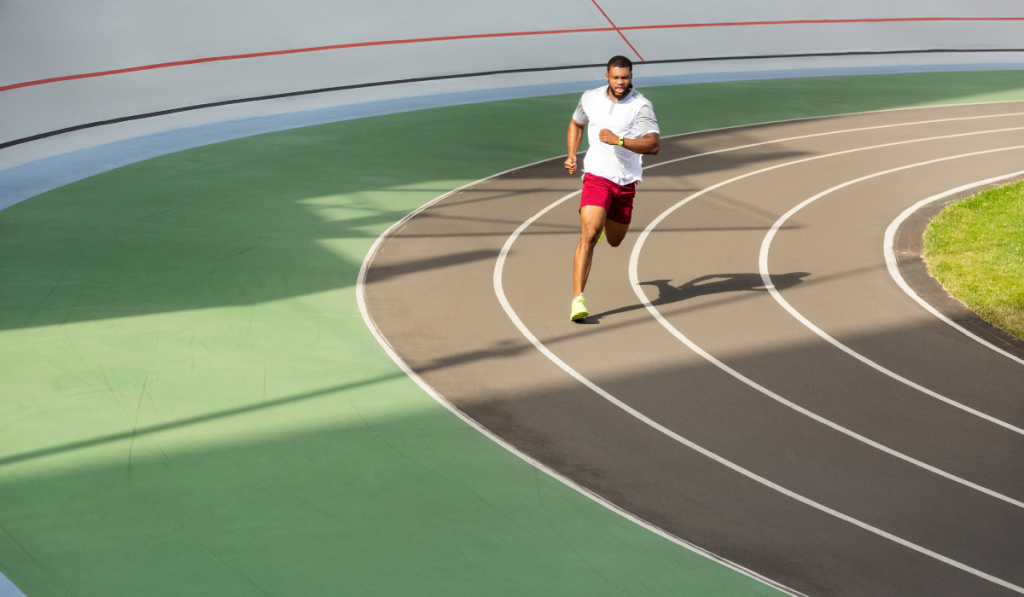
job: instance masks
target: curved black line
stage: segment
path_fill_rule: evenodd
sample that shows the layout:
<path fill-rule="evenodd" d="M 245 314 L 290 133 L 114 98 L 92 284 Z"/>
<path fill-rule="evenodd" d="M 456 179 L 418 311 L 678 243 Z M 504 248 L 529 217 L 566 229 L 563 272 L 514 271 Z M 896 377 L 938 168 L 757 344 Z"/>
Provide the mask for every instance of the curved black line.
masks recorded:
<path fill-rule="evenodd" d="M 0 149 L 76 131 L 129 121 L 140 120 L 159 116 L 228 105 L 331 92 L 419 82 L 469 78 L 493 75 L 557 71 L 599 67 L 603 68 L 605 63 L 592 64 L 512 69 L 401 79 L 297 91 L 206 103 L 121 117 L 72 126 L 0 143 Z M 755 60 L 787 58 L 894 55 L 950 53 L 1021 53 L 1024 49 L 930 49 L 919 50 L 864 51 L 743 56 L 729 56 L 656 60 L 648 60 L 642 64 L 688 63 L 739 60 Z"/>

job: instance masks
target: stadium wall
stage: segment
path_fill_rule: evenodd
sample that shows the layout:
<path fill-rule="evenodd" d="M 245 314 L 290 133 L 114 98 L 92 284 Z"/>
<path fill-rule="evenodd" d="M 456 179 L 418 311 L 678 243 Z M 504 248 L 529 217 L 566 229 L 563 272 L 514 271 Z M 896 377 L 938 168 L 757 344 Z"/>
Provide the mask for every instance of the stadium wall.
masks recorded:
<path fill-rule="evenodd" d="M 815 0 L 698 0 L 684 3 L 665 0 L 521 0 L 517 2 L 450 0 L 440 4 L 393 0 L 370 3 L 347 0 L 302 0 L 286 3 L 263 0 L 113 1 L 1 0 L 0 11 L 0 170 L 88 146 L 209 123 L 318 110 L 326 120 L 430 106 L 581 90 L 602 78 L 602 61 L 619 53 L 635 59 L 638 86 L 706 80 L 860 72 L 1017 67 L 1024 61 L 1024 4 L 1014 0 L 922 0 L 825 3 Z"/>

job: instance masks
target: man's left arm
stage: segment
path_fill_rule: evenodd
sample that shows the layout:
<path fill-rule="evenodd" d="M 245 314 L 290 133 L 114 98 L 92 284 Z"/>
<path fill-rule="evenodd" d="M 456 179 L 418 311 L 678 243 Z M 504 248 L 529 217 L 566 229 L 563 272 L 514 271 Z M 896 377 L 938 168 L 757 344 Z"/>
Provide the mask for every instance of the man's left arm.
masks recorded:
<path fill-rule="evenodd" d="M 649 104 L 642 107 L 639 111 L 636 122 L 639 129 L 644 132 L 641 137 L 632 139 L 617 136 L 608 129 L 600 130 L 599 137 L 601 142 L 612 145 L 619 145 L 632 152 L 640 154 L 657 154 L 660 149 L 660 131 L 652 108 Z"/>

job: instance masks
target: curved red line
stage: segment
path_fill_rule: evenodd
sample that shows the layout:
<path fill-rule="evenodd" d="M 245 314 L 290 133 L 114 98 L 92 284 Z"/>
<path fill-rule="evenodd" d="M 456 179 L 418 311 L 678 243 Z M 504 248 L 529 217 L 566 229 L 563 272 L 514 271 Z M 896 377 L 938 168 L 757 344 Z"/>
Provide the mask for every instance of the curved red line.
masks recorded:
<path fill-rule="evenodd" d="M 482 34 L 376 41 L 261 52 L 211 57 L 168 62 L 111 70 L 55 77 L 7 85 L 0 87 L 0 92 L 21 88 L 63 81 L 89 78 L 195 64 L 302 53 L 363 47 L 474 39 L 504 37 L 546 35 L 593 32 L 607 32 L 614 31 L 613 27 L 536 31 Z"/>
<path fill-rule="evenodd" d="M 475 39 L 596 32 L 616 32 L 625 39 L 621 32 L 627 30 L 669 29 L 779 25 L 907 22 L 1010 21 L 1024 21 L 1024 17 L 922 17 L 918 18 L 844 19 L 766 21 L 678 24 L 591 28 L 533 31 L 465 35 L 377 41 L 230 55 L 168 62 L 140 66 L 55 77 L 0 86 L 0 92 L 64 81 L 91 78 L 172 67 L 214 62 L 322 51 L 364 47 Z"/>

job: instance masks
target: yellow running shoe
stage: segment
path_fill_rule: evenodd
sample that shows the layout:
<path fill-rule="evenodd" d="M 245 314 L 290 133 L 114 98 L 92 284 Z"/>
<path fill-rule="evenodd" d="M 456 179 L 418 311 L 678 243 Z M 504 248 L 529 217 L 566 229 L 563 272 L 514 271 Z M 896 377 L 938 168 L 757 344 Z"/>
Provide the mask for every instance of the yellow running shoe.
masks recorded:
<path fill-rule="evenodd" d="M 573 299 L 571 307 L 571 321 L 578 321 L 587 317 L 589 313 L 584 303 L 584 297 L 582 293 Z"/>
<path fill-rule="evenodd" d="M 598 245 L 604 238 L 605 234 L 605 229 L 602 229 L 601 233 L 597 241 Z"/>

